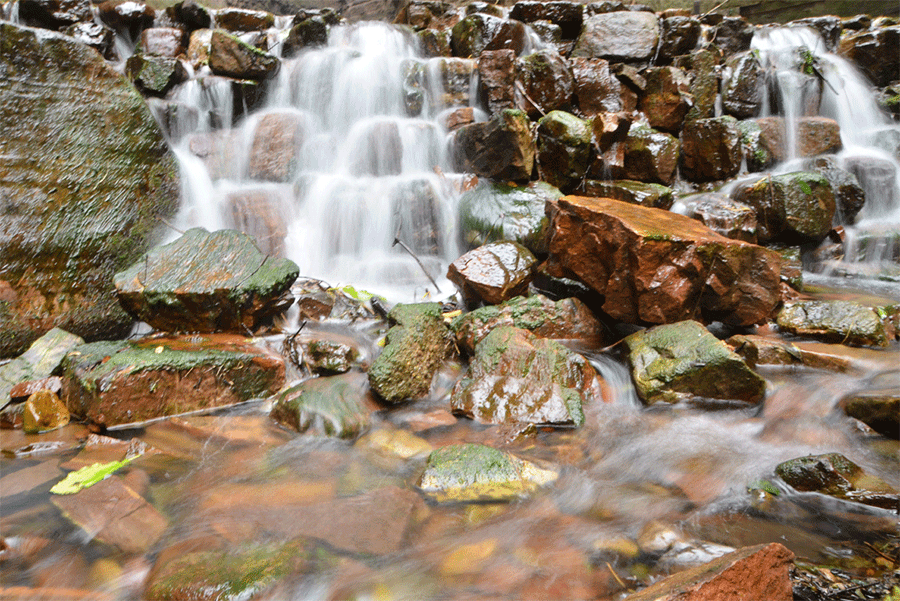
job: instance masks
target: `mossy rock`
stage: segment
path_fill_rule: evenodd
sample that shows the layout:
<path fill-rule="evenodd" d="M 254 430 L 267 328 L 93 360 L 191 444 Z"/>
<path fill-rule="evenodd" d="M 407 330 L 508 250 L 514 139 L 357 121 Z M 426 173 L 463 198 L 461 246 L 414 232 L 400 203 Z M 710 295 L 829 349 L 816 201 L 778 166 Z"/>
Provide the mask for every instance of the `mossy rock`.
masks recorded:
<path fill-rule="evenodd" d="M 300 432 L 311 432 L 323 436 L 348 439 L 355 438 L 367 430 L 371 422 L 371 410 L 364 401 L 367 386 L 356 378 L 341 376 L 335 376 L 324 378 L 313 378 L 279 393 L 271 412 L 271 417 L 277 421 Z"/>
<path fill-rule="evenodd" d="M 875 310 L 852 301 L 797 301 L 785 304 L 777 318 L 777 325 L 782 331 L 800 336 L 815 338 L 829 342 L 860 346 L 876 346 L 883 347 L 889 344 L 883 324 Z"/>
<path fill-rule="evenodd" d="M 538 121 L 537 136 L 537 158 L 543 179 L 565 191 L 572 191 L 583 180 L 591 158 L 591 129 L 588 123 L 566 111 L 555 110 L 548 113 Z"/>

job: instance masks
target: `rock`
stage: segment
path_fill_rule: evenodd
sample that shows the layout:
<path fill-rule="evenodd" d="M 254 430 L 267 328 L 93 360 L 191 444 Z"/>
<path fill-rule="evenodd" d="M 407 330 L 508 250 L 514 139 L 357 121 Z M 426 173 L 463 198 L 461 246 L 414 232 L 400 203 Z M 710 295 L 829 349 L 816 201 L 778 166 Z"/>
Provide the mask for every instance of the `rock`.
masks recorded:
<path fill-rule="evenodd" d="M 676 63 L 689 70 L 693 77 L 688 91 L 693 99 L 693 104 L 685 117 L 685 121 L 715 117 L 716 103 L 719 91 L 719 78 L 718 74 L 719 56 L 714 52 L 707 48 L 692 53 L 684 63 Z"/>
<path fill-rule="evenodd" d="M 512 241 L 520 244 L 536 255 L 546 255 L 548 248 L 549 223 L 544 210 L 546 199 L 562 197 L 560 191 L 545 182 L 533 182 L 525 187 L 512 187 L 506 184 L 483 181 L 474 188 L 464 193 L 459 201 L 460 226 L 464 242 L 471 248 L 496 241 Z"/>
<path fill-rule="evenodd" d="M 834 52 L 837 48 L 843 27 L 840 17 L 828 15 L 826 16 L 820 16 L 796 19 L 790 22 L 789 25 L 798 26 L 805 26 L 810 28 L 819 33 L 828 52 Z"/>
<path fill-rule="evenodd" d="M 860 346 L 888 346 L 889 342 L 885 334 L 884 325 L 875 311 L 870 308 L 851 301 L 811 301 L 787 302 L 777 317 L 777 323 L 780 330 L 799 336 L 811 337 L 825 341 Z"/>
<path fill-rule="evenodd" d="M 621 112 L 606 112 L 595 115 L 591 122 L 593 141 L 597 148 L 601 151 L 606 151 L 611 148 L 614 144 L 626 141 L 628 133 L 632 124 L 632 119 L 627 113 Z"/>
<path fill-rule="evenodd" d="M 484 423 L 526 423 L 561 426 L 581 426 L 584 422 L 583 405 L 603 398 L 601 380 L 591 365 L 582 357 L 568 350 L 557 341 L 536 336 L 528 331 L 507 326 L 500 326 L 490 331 L 476 346 L 467 377 L 459 381 L 452 391 L 451 404 L 453 412 Z"/>
<path fill-rule="evenodd" d="M 437 64 L 437 69 L 431 67 L 425 71 L 425 81 L 427 89 L 440 89 L 443 93 L 431 95 L 431 108 L 434 113 L 438 113 L 448 108 L 457 107 L 467 107 L 470 102 L 473 75 L 477 66 L 477 62 L 471 59 L 451 58 L 439 58 L 432 62 L 432 65 Z"/>
<path fill-rule="evenodd" d="M 113 29 L 128 36 L 132 40 L 138 40 L 140 33 L 144 28 L 152 27 L 155 16 L 155 12 L 153 8 L 142 2 L 130 0 L 106 0 L 98 5 L 98 13 L 101 21 Z"/>
<path fill-rule="evenodd" d="M 212 18 L 209 9 L 193 0 L 182 0 L 166 9 L 168 16 L 177 23 L 183 23 L 189 31 L 208 28 L 212 25 Z"/>
<path fill-rule="evenodd" d="M 672 135 L 654 130 L 645 126 L 632 127 L 629 131 L 625 144 L 625 172 L 623 177 L 616 179 L 628 179 L 669 185 L 674 182 L 678 163 L 680 147 L 679 140 Z"/>
<path fill-rule="evenodd" d="M 308 126 L 307 121 L 302 114 L 292 111 L 269 112 L 260 118 L 253 132 L 248 168 L 250 177 L 259 180 L 281 182 L 291 181 L 297 173 L 299 153 L 307 135 Z"/>
<path fill-rule="evenodd" d="M 758 365 L 792 365 L 805 364 L 803 351 L 791 343 L 786 341 L 755 335 L 736 335 L 729 338 L 726 342 L 736 353 L 740 355 L 750 367 L 754 368 Z"/>
<path fill-rule="evenodd" d="M 688 76 L 683 70 L 675 67 L 658 67 L 647 69 L 643 74 L 647 83 L 640 105 L 640 110 L 647 116 L 649 124 L 653 128 L 677 134 L 680 130 L 685 117 L 693 102 L 692 98 L 689 93 L 690 83 Z"/>
<path fill-rule="evenodd" d="M 217 27 L 232 32 L 252 32 L 265 30 L 274 26 L 275 22 L 274 15 L 265 11 L 244 9 L 231 7 L 225 7 L 217 10 L 215 14 L 215 22 Z"/>
<path fill-rule="evenodd" d="M 609 112 L 618 112 L 632 110 L 637 107 L 637 95 L 620 81 L 610 70 L 609 62 L 603 59 L 597 58 L 576 57 L 569 60 L 574 80 L 574 100 L 581 113 L 588 117 L 594 117 Z"/>
<path fill-rule="evenodd" d="M 115 53 L 113 49 L 114 39 L 115 34 L 112 29 L 100 23 L 92 22 L 79 22 L 68 27 L 62 30 L 63 33 L 96 50 L 107 60 L 114 58 Z"/>
<path fill-rule="evenodd" d="M 60 400 L 56 393 L 48 390 L 41 390 L 32 394 L 26 402 L 23 412 L 23 431 L 27 434 L 35 434 L 60 428 L 68 424 L 70 420 L 70 414 L 67 408 Z"/>
<path fill-rule="evenodd" d="M 167 331 L 196 331 L 203 332 L 252 330 L 287 308 L 293 301 L 288 290 L 298 276 L 299 269 L 291 260 L 267 257 L 258 250 L 249 236 L 232 230 L 221 230 L 210 233 L 200 228 L 193 228 L 172 243 L 156 247 L 137 263 L 115 276 L 115 284 L 121 305 L 134 316 L 156 328 Z"/>
<path fill-rule="evenodd" d="M 839 152 L 842 148 L 840 128 L 835 120 L 823 117 L 808 116 L 799 118 L 797 124 L 797 151 L 800 157 L 808 157 L 823 154 L 831 154 Z"/>
<path fill-rule="evenodd" d="M 211 35 L 209 53 L 209 66 L 214 74 L 221 75 L 238 79 L 263 80 L 273 76 L 279 68 L 279 60 L 274 56 L 258 49 L 244 42 L 234 35 L 221 30 L 214 30 Z"/>
<path fill-rule="evenodd" d="M 40 391 L 49 391 L 59 395 L 62 390 L 62 378 L 59 376 L 50 376 L 48 377 L 24 381 L 15 385 L 10 389 L 9 394 L 12 403 L 25 403 L 31 395 Z M 84 343 L 83 340 L 75 345 Z"/>
<path fill-rule="evenodd" d="M 359 358 L 359 350 L 349 344 L 327 339 L 311 340 L 304 346 L 303 363 L 311 372 L 322 375 L 330 375 L 346 373 L 352 368 Z"/>
<path fill-rule="evenodd" d="M 624 340 L 635 386 L 640 397 L 647 404 L 662 402 L 672 403 L 696 397 L 705 399 L 734 400 L 757 404 L 764 398 L 766 387 L 765 380 L 752 371 L 742 359 L 724 343 L 718 340 L 695 320 L 658 326 L 630 335 Z"/>
<path fill-rule="evenodd" d="M 726 64 L 731 76 L 726 78 L 722 95 L 723 108 L 729 114 L 740 119 L 756 117 L 761 110 L 764 88 L 764 73 L 757 56 L 749 51 L 730 58 Z"/>
<path fill-rule="evenodd" d="M 762 170 L 776 162 L 780 162 L 792 157 L 809 157 L 827 153 L 835 153 L 842 148 L 839 126 L 834 120 L 820 117 L 801 117 L 796 122 L 796 148 L 790 150 L 787 145 L 787 134 L 784 120 L 780 117 L 766 117 L 758 119 L 751 123 L 744 122 L 740 123 L 749 169 L 755 171 Z"/>
<path fill-rule="evenodd" d="M 2 21 L 0 31 L 0 169 L 4 174 L 0 187 L 0 197 L 7 199 L 0 237 L 0 357 L 14 356 L 55 326 L 92 339 L 128 335 L 133 320 L 118 307 L 111 280 L 112 274 L 135 261 L 153 243 L 160 221 L 178 210 L 178 166 L 145 102 L 131 83 L 109 66 L 97 52 L 66 36 L 24 28 Z M 36 93 L 42 102 L 33 102 Z"/>
<path fill-rule="evenodd" d="M 639 12 L 612 12 L 592 15 L 584 20 L 582 31 L 571 54 L 572 57 L 604 58 L 613 61 L 638 61 L 650 59 L 655 51 L 659 36 L 659 25 L 657 16 L 653 13 Z"/>
<path fill-rule="evenodd" d="M 840 406 L 847 415 L 864 423 L 878 433 L 895 440 L 900 439 L 900 394 L 896 388 L 880 391 L 866 391 L 846 396 L 840 402 Z"/>
<path fill-rule="evenodd" d="M 549 113 L 538 121 L 537 136 L 537 159 L 542 179 L 565 192 L 575 189 L 583 180 L 591 158 L 591 129 L 585 121 L 569 113 L 556 110 Z"/>
<path fill-rule="evenodd" d="M 703 193 L 682 198 L 678 200 L 687 208 L 687 215 L 699 221 L 712 230 L 725 237 L 746 242 L 753 244 L 757 244 L 757 218 L 755 210 L 748 205 L 733 200 L 725 194 L 717 193 Z M 782 272 L 784 272 L 784 262 L 782 262 Z"/>
<path fill-rule="evenodd" d="M 370 427 L 372 407 L 367 406 L 364 400 L 366 391 L 365 380 L 360 381 L 360 377 L 333 376 L 322 378 L 313 378 L 279 393 L 271 412 L 272 418 L 279 422 L 300 432 L 311 432 L 319 435 L 347 439 L 356 438 Z"/>
<path fill-rule="evenodd" d="M 756 210 L 758 219 L 757 237 L 761 243 L 779 241 L 787 243 L 804 242 L 821 242 L 831 229 L 836 207 L 834 195 L 828 180 L 817 174 L 806 172 L 795 172 L 786 174 L 761 178 L 738 187 L 732 194 L 733 199 L 751 206 Z"/>
<path fill-rule="evenodd" d="M 574 78 L 567 62 L 554 51 L 540 50 L 516 60 L 516 77 L 523 93 L 519 99 L 519 108 L 527 112 L 530 118 L 536 119 L 553 109 L 565 110 L 569 108 L 574 90 Z"/>
<path fill-rule="evenodd" d="M 877 477 L 867 473 L 859 466 L 841 454 L 835 453 L 811 455 L 786 461 L 776 466 L 775 473 L 789 485 L 801 492 L 816 492 L 838 498 L 883 508 L 892 511 L 896 510 L 900 495 L 888 483 Z"/>
<path fill-rule="evenodd" d="M 672 16 L 661 19 L 661 33 L 657 55 L 660 60 L 670 60 L 678 56 L 686 54 L 693 50 L 697 44 L 701 31 L 701 23 L 695 18 L 684 16 Z"/>
<path fill-rule="evenodd" d="M 625 601 L 717 601 L 721 599 L 737 599 L 775 601 L 792 601 L 793 595 L 790 575 L 794 554 L 778 543 L 741 548 L 701 566 L 681 571 L 627 597 Z"/>
<path fill-rule="evenodd" d="M 287 37 L 283 43 L 282 52 L 283 56 L 288 58 L 293 56 L 305 48 L 322 46 L 327 43 L 328 27 L 323 18 L 319 17 L 311 17 L 292 26 Z"/>
<path fill-rule="evenodd" d="M 387 316 L 394 325 L 388 332 L 384 350 L 373 362 L 368 372 L 370 386 L 381 398 L 390 403 L 395 403 L 420 398 L 428 394 L 434 376 L 443 362 L 449 350 L 449 332 L 443 321 L 439 305 L 435 303 L 420 303 L 422 304 L 396 305 Z"/>
<path fill-rule="evenodd" d="M 533 276 L 536 260 L 529 250 L 514 242 L 507 241 L 487 244 L 468 252 L 449 265 L 447 276 L 459 289 L 467 304 L 476 305 L 479 301 L 489 304 L 497 304 L 524 293 Z"/>
<path fill-rule="evenodd" d="M 421 45 L 423 57 L 427 58 L 442 57 L 449 57 L 452 55 L 451 42 L 451 32 L 448 30 L 440 30 L 426 29 L 418 32 L 417 36 Z"/>
<path fill-rule="evenodd" d="M 526 181 L 530 178 L 534 163 L 535 151 L 535 144 L 532 138 L 528 118 L 524 112 L 508 109 L 500 112 L 487 122 L 477 123 L 461 128 L 456 132 L 455 145 L 456 161 L 460 169 L 481 176 L 502 181 Z"/>
<path fill-rule="evenodd" d="M 63 364 L 65 378 L 63 398 L 72 414 L 102 427 L 134 423 L 196 410 L 230 405 L 252 399 L 266 398 L 278 391 L 285 379 L 285 367 L 282 358 L 239 337 L 220 335 L 196 336 L 179 338 L 151 338 L 136 342 L 99 342 L 83 345 L 68 354 Z"/>
<path fill-rule="evenodd" d="M 46 378 L 58 371 L 64 357 L 75 347 L 85 342 L 82 338 L 55 327 L 30 345 L 23 354 L 0 366 L 0 410 L 10 402 L 12 389 L 21 383 Z"/>
<path fill-rule="evenodd" d="M 512 109 L 516 107 L 515 80 L 516 76 L 515 61 L 515 51 L 506 49 L 507 50 L 494 50 L 482 52 L 478 59 L 479 91 L 481 100 L 492 116 L 506 109 Z"/>
<path fill-rule="evenodd" d="M 728 56 L 746 51 L 750 49 L 752 39 L 756 28 L 741 17 L 723 17 L 720 22 L 716 24 L 710 39 L 714 39 L 714 44 L 721 52 L 724 56 Z"/>
<path fill-rule="evenodd" d="M 140 43 L 141 54 L 148 55 L 175 58 L 186 52 L 186 35 L 183 30 L 175 28 L 165 28 L 160 27 L 156 28 L 145 29 L 141 34 Z"/>
<path fill-rule="evenodd" d="M 540 2 L 525 0 L 520 0 L 514 4 L 510 10 L 509 17 L 522 22 L 532 24 L 538 21 L 548 21 L 560 27 L 563 39 L 572 40 L 577 38 L 581 30 L 583 19 L 583 7 L 579 2 L 563 1 Z"/>
<path fill-rule="evenodd" d="M 477 13 L 468 16 L 452 27 L 451 44 L 454 56 L 465 58 L 478 58 L 483 51 L 507 49 L 513 50 L 517 55 L 523 51 L 527 38 L 525 26 L 521 22 L 501 18 L 481 13 Z"/>
<path fill-rule="evenodd" d="M 255 189 L 242 187 L 238 190 L 226 195 L 225 214 L 227 218 L 227 226 L 251 236 L 256 246 L 265 254 L 275 257 L 284 256 L 284 240 L 287 233 L 287 211 L 290 206 L 280 191 L 269 186 L 263 186 Z"/>
<path fill-rule="evenodd" d="M 774 153 L 781 150 L 783 137 L 773 137 L 772 133 L 768 128 L 775 122 L 765 118 L 760 119 L 739 121 L 738 126 L 741 133 L 741 140 L 742 152 L 749 172 L 756 172 L 763 171 L 772 166 L 778 161 Z M 781 130 L 775 129 L 775 136 L 781 136 Z M 774 143 L 774 147 L 769 146 Z"/>
<path fill-rule="evenodd" d="M 551 483 L 559 476 L 551 470 L 543 469 L 532 463 L 493 448 L 476 444 L 460 444 L 444 447 L 433 451 L 428 458 L 425 471 L 418 483 L 419 487 L 427 497 L 440 503 L 461 503 L 491 501 L 507 501 L 528 496 L 541 487 Z"/>
<path fill-rule="evenodd" d="M 59 30 L 80 22 L 90 22 L 93 17 L 91 10 L 91 3 L 87 0 L 20 0 L 18 5 L 19 17 L 24 24 L 47 29 Z"/>
<path fill-rule="evenodd" d="M 609 316 L 631 323 L 669 323 L 699 317 L 739 325 L 759 323 L 771 317 L 780 299 L 779 257 L 774 251 L 722 237 L 690 218 L 665 211 L 641 207 L 607 199 L 567 196 L 547 204 L 551 223 L 550 260 L 604 297 L 602 308 Z"/>
<path fill-rule="evenodd" d="M 189 78 L 187 72 L 179 59 L 160 56 L 137 54 L 131 56 L 126 62 L 126 74 L 144 95 L 163 97 L 178 84 Z"/>
<path fill-rule="evenodd" d="M 447 2 L 413 0 L 401 8 L 394 20 L 394 24 L 407 24 L 417 31 L 428 29 L 443 29 L 454 26 L 459 20 L 459 16 L 453 5 Z"/>
<path fill-rule="evenodd" d="M 595 180 L 584 180 L 584 195 L 587 196 L 607 198 L 627 203 L 667 210 L 671 208 L 674 202 L 674 193 L 672 189 L 659 184 L 648 183 L 626 180 L 599 181 Z"/>
<path fill-rule="evenodd" d="M 845 36 L 841 39 L 839 47 L 839 54 L 855 63 L 857 67 L 861 69 L 876 86 L 886 86 L 900 78 L 900 63 L 896 61 L 892 50 L 900 45 L 900 26 L 894 26 Z"/>
<path fill-rule="evenodd" d="M 451 328 L 455 335 L 458 346 L 469 354 L 473 354 L 478 343 L 497 327 L 508 326 L 527 330 L 542 338 L 583 341 L 593 347 L 600 347 L 602 340 L 602 326 L 590 310 L 578 298 L 565 298 L 555 302 L 542 295 L 535 295 L 527 297 L 520 296 L 498 305 L 486 306 L 461 315 L 451 323 Z"/>
<path fill-rule="evenodd" d="M 879 216 L 889 214 L 893 209 L 894 200 L 900 192 L 897 183 L 897 168 L 895 163 L 887 159 L 870 156 L 851 156 L 843 159 L 844 167 L 857 178 L 866 195 L 865 204 L 863 215 Z"/>
<path fill-rule="evenodd" d="M 168 527 L 167 519 L 125 483 L 123 478 L 113 475 L 75 494 L 63 496 L 55 495 L 50 500 L 62 512 L 65 517 L 78 526 L 91 538 L 114 547 L 125 554 L 145 554 L 161 537 Z"/>
<path fill-rule="evenodd" d="M 835 158 L 826 156 L 813 159 L 804 164 L 803 169 L 817 173 L 827 179 L 831 185 L 835 197 L 836 207 L 835 221 L 840 224 L 852 224 L 856 221 L 856 217 L 863 207 L 866 200 L 866 193 L 856 176 L 852 173 L 841 168 Z"/>
<path fill-rule="evenodd" d="M 685 124 L 682 136 L 682 164 L 684 177 L 694 182 L 720 181 L 734 177 L 740 170 L 743 157 L 740 131 L 737 121 L 732 117 L 724 117 L 694 120 Z"/>

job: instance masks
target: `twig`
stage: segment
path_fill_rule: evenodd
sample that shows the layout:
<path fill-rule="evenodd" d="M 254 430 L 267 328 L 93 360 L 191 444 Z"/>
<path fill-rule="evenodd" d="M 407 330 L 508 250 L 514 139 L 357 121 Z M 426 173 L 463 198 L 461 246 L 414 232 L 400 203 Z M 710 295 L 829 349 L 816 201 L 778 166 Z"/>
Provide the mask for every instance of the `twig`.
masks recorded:
<path fill-rule="evenodd" d="M 442 294 L 439 288 L 435 281 L 426 269 L 420 259 L 416 255 L 399 237 L 395 237 L 392 246 L 400 245 L 408 254 L 413 257 L 423 272 L 434 286 L 438 294 Z"/>
<path fill-rule="evenodd" d="M 546 116 L 546 112 L 542 108 L 542 107 L 535 102 L 527 93 L 524 88 L 523 84 L 517 79 L 515 83 L 517 89 L 532 105 L 536 109 L 537 109 L 542 116 Z"/>
<path fill-rule="evenodd" d="M 182 230 L 176 227 L 169 222 L 165 219 L 161 217 L 158 217 L 159 221 L 160 221 L 165 225 L 176 232 L 183 235 L 185 232 Z"/>
<path fill-rule="evenodd" d="M 722 2 L 713 8 L 702 15 L 701 16 L 701 17 L 706 16 L 714 12 L 729 2 L 731 1 L 729 0 L 723 0 Z"/>
<path fill-rule="evenodd" d="M 628 589 L 627 585 L 623 582 L 616 572 L 614 571 L 609 562 L 606 562 L 606 565 L 610 572 L 618 583 L 623 589 Z"/>

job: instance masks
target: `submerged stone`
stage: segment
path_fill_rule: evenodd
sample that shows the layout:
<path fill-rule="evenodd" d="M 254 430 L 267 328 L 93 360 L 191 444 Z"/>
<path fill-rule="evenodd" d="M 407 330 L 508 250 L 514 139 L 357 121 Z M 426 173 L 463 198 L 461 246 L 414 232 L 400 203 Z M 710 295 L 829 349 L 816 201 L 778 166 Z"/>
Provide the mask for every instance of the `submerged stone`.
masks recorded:
<path fill-rule="evenodd" d="M 469 305 L 475 305 L 479 302 L 497 304 L 524 293 L 533 277 L 536 259 L 526 248 L 514 242 L 496 242 L 479 247 L 463 255 L 449 266 L 447 276 L 460 290 L 463 297 Z"/>
<path fill-rule="evenodd" d="M 23 354 L 0 366 L 0 410 L 11 401 L 11 391 L 16 385 L 26 382 L 46 378 L 57 372 L 64 358 L 74 347 L 85 343 L 82 338 L 55 327 L 33 343 Z"/>
<path fill-rule="evenodd" d="M 364 381 L 357 377 L 335 376 L 323 378 L 314 378 L 287 389 L 279 394 L 272 408 L 271 418 L 300 432 L 312 432 L 319 435 L 340 438 L 355 438 L 368 429 L 371 422 L 371 409 L 365 403 L 366 386 Z"/>
<path fill-rule="evenodd" d="M 811 300 L 787 303 L 778 315 L 777 324 L 782 331 L 801 336 L 811 337 L 829 342 L 863 346 L 888 346 L 889 342 L 886 335 L 883 323 L 876 312 L 872 309 L 852 301 L 815 301 Z"/>
<path fill-rule="evenodd" d="M 840 406 L 847 415 L 864 423 L 875 431 L 887 437 L 895 440 L 900 439 L 900 385 L 882 390 L 868 390 L 850 395 L 841 400 Z M 893 374 L 897 383 L 896 374 Z"/>
<path fill-rule="evenodd" d="M 417 484 L 425 496 L 440 503 L 462 503 L 492 501 L 508 501 L 531 495 L 539 488 L 555 481 L 559 475 L 554 471 L 543 469 L 532 463 L 505 452 L 478 444 L 458 444 L 437 449 L 430 454 L 425 471 Z"/>
<path fill-rule="evenodd" d="M 793 459 L 779 464 L 775 471 L 786 483 L 801 492 L 816 492 L 842 499 L 879 507 L 893 511 L 897 506 L 900 496 L 889 484 L 877 477 L 867 473 L 859 466 L 839 453 L 820 454 Z"/>
<path fill-rule="evenodd" d="M 633 334 L 625 339 L 633 380 L 639 396 L 648 404 L 659 402 L 676 402 L 696 397 L 710 399 L 742 401 L 755 404 L 764 398 L 766 386 L 765 380 L 752 371 L 742 359 L 724 343 L 718 340 L 699 323 L 692 321 L 658 326 Z"/>

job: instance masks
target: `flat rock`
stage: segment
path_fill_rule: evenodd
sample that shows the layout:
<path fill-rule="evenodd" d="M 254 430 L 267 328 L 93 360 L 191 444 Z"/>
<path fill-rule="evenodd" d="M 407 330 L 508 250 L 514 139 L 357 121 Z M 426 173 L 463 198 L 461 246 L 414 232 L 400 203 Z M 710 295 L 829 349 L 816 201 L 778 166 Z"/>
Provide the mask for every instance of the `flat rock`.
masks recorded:
<path fill-rule="evenodd" d="M 528 249 L 514 242 L 496 242 L 479 247 L 463 255 L 449 266 L 447 276 L 460 290 L 467 304 L 474 305 L 480 302 L 495 304 L 508 300 L 525 292 L 532 278 L 537 261 Z"/>
<path fill-rule="evenodd" d="M 800 336 L 816 338 L 828 342 L 865 346 L 888 346 L 889 342 L 886 335 L 883 323 L 876 312 L 872 309 L 852 301 L 797 301 L 785 304 L 778 315 L 777 324 L 782 331 Z"/>
<path fill-rule="evenodd" d="M 210 233 L 200 228 L 193 228 L 172 243 L 154 248 L 141 260 L 115 276 L 115 286 L 123 307 L 137 318 L 156 328 L 167 331 L 196 331 L 200 332 L 233 331 L 244 332 L 255 327 L 288 307 L 293 301 L 288 290 L 299 274 L 299 268 L 291 260 L 268 257 L 260 252 L 249 236 L 232 230 L 222 230 Z"/>
<path fill-rule="evenodd" d="M 780 299 L 780 258 L 774 251 L 721 236 L 692 219 L 666 211 L 637 206 L 608 199 L 569 196 L 546 203 L 551 222 L 550 260 L 605 297 L 602 309 L 612 317 L 631 323 L 670 323 L 699 317 L 740 325 L 759 323 L 772 316 Z"/>
<path fill-rule="evenodd" d="M 900 439 L 900 389 L 896 388 L 881 390 L 869 390 L 844 397 L 840 402 L 840 406 L 847 415 L 864 423 L 880 434 L 895 440 Z"/>
<path fill-rule="evenodd" d="M 33 343 L 23 354 L 0 366 L 0 410 L 11 401 L 11 393 L 14 387 L 23 383 L 47 378 L 57 371 L 67 353 L 77 346 L 85 343 L 82 338 L 58 328 L 54 328 Z"/>

